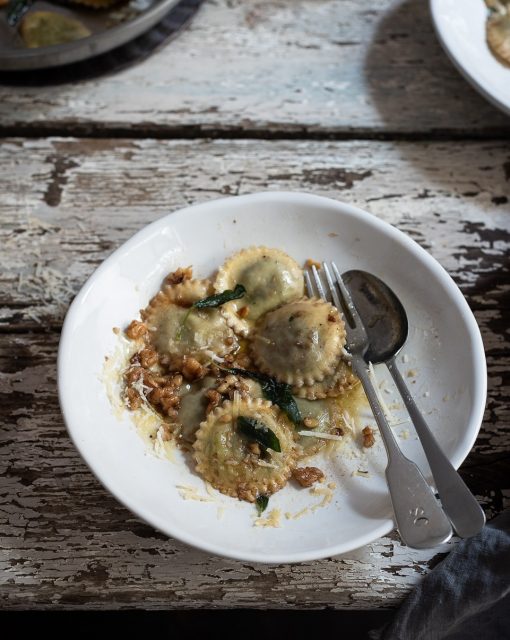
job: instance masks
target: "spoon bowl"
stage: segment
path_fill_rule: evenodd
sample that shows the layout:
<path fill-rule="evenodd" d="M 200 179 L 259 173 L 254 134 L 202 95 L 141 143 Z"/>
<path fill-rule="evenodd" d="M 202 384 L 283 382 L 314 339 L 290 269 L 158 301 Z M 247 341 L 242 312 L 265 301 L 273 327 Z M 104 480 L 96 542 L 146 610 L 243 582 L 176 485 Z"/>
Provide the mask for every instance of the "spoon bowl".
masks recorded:
<path fill-rule="evenodd" d="M 409 330 L 406 311 L 398 298 L 386 284 L 374 275 L 360 270 L 350 270 L 341 275 L 350 292 L 357 310 L 362 318 L 369 340 L 370 345 L 365 355 L 366 360 L 375 364 L 385 362 L 400 351 L 407 339 Z"/>

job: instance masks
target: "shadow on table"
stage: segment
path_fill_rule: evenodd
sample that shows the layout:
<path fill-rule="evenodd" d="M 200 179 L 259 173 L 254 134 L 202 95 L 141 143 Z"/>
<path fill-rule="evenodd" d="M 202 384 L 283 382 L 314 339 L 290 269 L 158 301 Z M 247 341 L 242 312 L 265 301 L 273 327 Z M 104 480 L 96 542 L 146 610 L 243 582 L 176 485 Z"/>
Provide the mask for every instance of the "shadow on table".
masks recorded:
<path fill-rule="evenodd" d="M 386 129 L 391 131 L 428 132 L 451 134 L 452 130 L 461 135 L 473 136 L 473 129 L 484 129 L 484 133 L 496 133 L 510 126 L 510 120 L 481 97 L 456 70 L 441 47 L 435 33 L 427 3 L 422 0 L 405 0 L 383 17 L 376 30 L 364 62 L 364 72 L 369 94 L 382 119 Z"/>

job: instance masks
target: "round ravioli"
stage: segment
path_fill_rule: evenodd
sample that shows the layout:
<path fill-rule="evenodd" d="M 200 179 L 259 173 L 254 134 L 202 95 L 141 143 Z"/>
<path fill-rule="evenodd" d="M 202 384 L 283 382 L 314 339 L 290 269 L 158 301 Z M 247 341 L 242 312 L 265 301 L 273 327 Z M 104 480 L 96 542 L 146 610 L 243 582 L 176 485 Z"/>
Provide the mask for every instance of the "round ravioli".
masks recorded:
<path fill-rule="evenodd" d="M 210 295 L 211 288 L 208 281 L 188 281 L 180 284 L 166 287 L 152 299 L 149 305 L 142 313 L 142 317 L 148 326 L 151 342 L 158 353 L 175 358 L 192 357 L 202 363 L 210 362 L 212 354 L 222 357 L 236 349 L 238 345 L 235 336 L 218 308 L 189 309 L 194 302 Z"/>
<path fill-rule="evenodd" d="M 312 401 L 301 398 L 296 398 L 296 402 L 298 406 L 303 419 L 308 420 L 314 423 L 313 428 L 309 428 L 305 427 L 302 431 L 308 431 L 310 435 L 304 436 L 298 436 L 299 458 L 308 457 L 315 454 L 326 445 L 327 440 L 316 436 L 322 434 L 339 435 L 338 431 L 342 429 L 343 421 L 338 403 L 331 399 L 315 400 Z"/>
<path fill-rule="evenodd" d="M 495 55 L 503 62 L 508 65 L 510 65 L 510 8 L 509 13 L 502 15 L 496 15 L 490 18 L 487 22 L 486 31 L 488 44 Z"/>
<path fill-rule="evenodd" d="M 251 502 L 255 501 L 259 495 L 269 496 L 284 487 L 296 463 L 297 450 L 292 425 L 278 407 L 262 399 L 228 400 L 212 411 L 197 431 L 194 446 L 197 472 L 214 487 L 224 494 Z M 270 430 L 278 440 L 281 452 L 277 452 L 270 448 L 265 448 L 239 430 L 239 421 L 241 417 L 254 421 Z"/>
<path fill-rule="evenodd" d="M 209 401 L 205 395 L 208 390 L 215 386 L 217 379 L 211 376 L 207 376 L 196 383 L 186 384 L 181 387 L 181 401 L 178 415 L 178 419 L 180 426 L 180 434 L 183 439 L 189 443 L 193 443 L 195 439 L 195 434 L 201 423 L 206 418 L 206 411 Z"/>
<path fill-rule="evenodd" d="M 222 310 L 230 326 L 238 333 L 246 337 L 258 319 L 264 314 L 286 303 L 302 297 L 304 292 L 304 279 L 303 272 L 295 260 L 281 250 L 263 247 L 252 247 L 241 251 L 230 258 L 220 267 L 214 286 L 217 292 L 235 288 L 235 284 L 242 284 L 246 290 L 244 297 L 223 305 Z"/>
<path fill-rule="evenodd" d="M 311 385 L 305 385 L 298 387 L 293 387 L 292 391 L 296 396 L 310 400 L 341 397 L 347 391 L 353 388 L 359 381 L 353 372 L 350 364 L 345 358 L 341 358 L 335 370 L 332 374 L 325 376 L 323 380 L 319 382 L 315 382 Z"/>
<path fill-rule="evenodd" d="M 20 33 L 23 40 L 28 48 L 35 48 L 51 46 L 62 44 L 82 39 L 91 35 L 91 31 L 81 22 L 73 18 L 63 14 L 49 11 L 37 11 L 27 14 L 23 19 L 20 26 Z"/>
<path fill-rule="evenodd" d="M 299 387 L 321 381 L 328 375 L 333 373 L 341 356 L 345 338 L 345 328 L 339 313 L 330 303 L 314 298 L 303 298 L 297 301 L 292 302 L 266 314 L 261 320 L 253 336 L 251 350 L 254 361 L 259 369 L 280 381 Z"/>

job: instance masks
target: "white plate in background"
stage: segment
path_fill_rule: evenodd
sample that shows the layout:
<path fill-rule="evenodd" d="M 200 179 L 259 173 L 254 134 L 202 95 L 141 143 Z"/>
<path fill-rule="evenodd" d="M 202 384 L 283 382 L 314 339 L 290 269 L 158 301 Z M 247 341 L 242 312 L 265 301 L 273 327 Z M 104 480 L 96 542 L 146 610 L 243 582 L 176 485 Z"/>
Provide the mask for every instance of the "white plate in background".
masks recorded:
<path fill-rule="evenodd" d="M 281 509 L 281 528 L 254 527 L 254 506 L 216 493 L 210 503 L 182 499 L 177 485 L 193 486 L 202 495 L 208 497 L 203 482 L 178 450 L 172 462 L 150 454 L 126 411 L 119 420 L 113 413 L 101 376 L 105 355 L 114 352 L 118 338 L 111 328 L 126 327 L 159 288 L 166 274 L 180 266 L 193 265 L 196 277 L 210 276 L 226 257 L 244 246 L 261 245 L 279 247 L 302 263 L 308 258 L 336 261 L 341 270 L 360 268 L 378 275 L 398 294 L 409 315 L 410 335 L 400 360 L 403 372 L 414 370 L 412 390 L 431 427 L 451 461 L 458 467 L 474 444 L 482 419 L 486 396 L 486 372 L 483 346 L 476 322 L 460 291 L 442 267 L 421 247 L 394 227 L 355 207 L 329 199 L 297 193 L 265 193 L 217 200 L 177 211 L 144 228 L 109 257 L 88 280 L 72 304 L 65 321 L 59 350 L 58 375 L 60 403 L 71 438 L 90 468 L 107 489 L 130 510 L 162 532 L 211 553 L 248 561 L 277 563 L 313 560 L 350 551 L 388 533 L 394 527 L 390 500 L 384 477 L 385 455 L 379 436 L 375 447 L 364 452 L 359 442 L 327 460 L 317 457 L 312 463 L 326 471 L 327 481 L 336 483 L 332 501 L 297 519 L 285 518 L 323 499 L 290 484 L 271 498 L 268 510 Z M 426 462 L 409 422 L 394 427 L 403 450 L 427 472 Z M 369 471 L 369 478 L 351 475 L 360 469 Z M 406 417 L 400 410 L 394 411 L 397 421 Z M 388 406 L 397 396 L 385 395 Z M 378 367 L 378 375 L 383 379 L 385 370 Z"/>
<path fill-rule="evenodd" d="M 497 60 L 491 52 L 486 41 L 486 20 L 489 12 L 483 0 L 429 0 L 433 22 L 440 42 L 453 63 L 465 78 L 488 100 L 508 114 L 510 114 L 510 67 L 506 66 Z"/>

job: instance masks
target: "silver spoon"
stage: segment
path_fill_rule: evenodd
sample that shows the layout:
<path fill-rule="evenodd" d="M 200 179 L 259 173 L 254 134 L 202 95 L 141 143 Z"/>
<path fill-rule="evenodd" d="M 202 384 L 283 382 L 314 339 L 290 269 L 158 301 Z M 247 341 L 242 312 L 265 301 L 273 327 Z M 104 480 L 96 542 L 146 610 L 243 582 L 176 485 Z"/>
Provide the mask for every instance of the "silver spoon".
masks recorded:
<path fill-rule="evenodd" d="M 363 271 L 351 270 L 341 275 L 349 290 L 367 332 L 370 344 L 364 358 L 368 362 L 386 364 L 401 395 L 425 452 L 443 508 L 457 533 L 461 537 L 466 538 L 476 535 L 485 525 L 485 515 L 477 501 L 441 449 L 412 397 L 408 388 L 397 367 L 395 356 L 403 346 L 408 336 L 408 322 L 405 310 L 397 297 L 389 287 L 374 275 Z"/>

